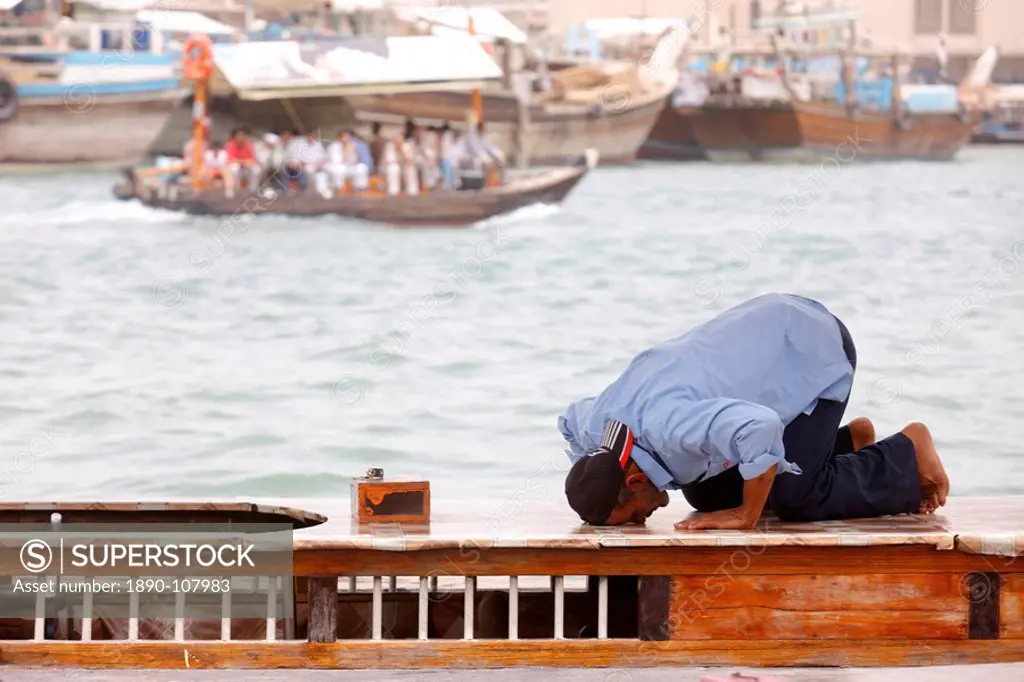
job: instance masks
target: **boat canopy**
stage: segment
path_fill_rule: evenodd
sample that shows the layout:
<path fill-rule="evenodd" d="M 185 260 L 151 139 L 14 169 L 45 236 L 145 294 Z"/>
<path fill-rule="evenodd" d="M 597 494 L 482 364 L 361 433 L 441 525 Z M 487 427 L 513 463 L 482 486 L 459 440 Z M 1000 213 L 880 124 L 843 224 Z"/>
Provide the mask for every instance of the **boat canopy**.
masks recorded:
<path fill-rule="evenodd" d="M 375 94 L 381 91 L 468 90 L 482 87 L 502 77 L 501 69 L 476 39 L 468 35 L 405 37 L 327 39 L 308 42 L 280 41 L 214 45 L 214 59 L 218 72 L 231 90 L 244 100 L 257 100 Z"/>
<path fill-rule="evenodd" d="M 472 16 L 477 39 L 486 42 L 492 42 L 499 39 L 505 39 L 515 44 L 526 44 L 528 39 L 527 35 L 495 8 L 481 7 L 470 8 L 455 6 L 433 7 L 420 5 L 415 7 L 394 7 L 394 13 L 397 18 L 408 23 L 423 23 L 428 25 L 433 33 L 437 35 L 464 34 L 468 31 L 469 16 Z"/>
<path fill-rule="evenodd" d="M 283 10 L 290 13 L 299 12 L 311 12 L 323 8 L 325 3 L 321 0 L 289 0 L 285 3 L 280 0 L 252 0 L 254 8 L 257 12 L 263 12 L 270 11 L 279 12 Z M 385 9 L 386 5 L 385 0 L 330 0 L 330 9 L 340 13 L 349 13 L 357 11 L 377 11 Z"/>
<path fill-rule="evenodd" d="M 156 7 L 162 0 L 69 0 L 72 4 L 85 5 L 103 12 L 136 12 L 151 8 L 155 8 L 161 12 L 167 11 Z"/>
<path fill-rule="evenodd" d="M 669 30 L 687 30 L 687 22 L 677 17 L 647 17 L 643 18 L 625 17 L 590 19 L 571 29 L 577 32 L 581 29 L 600 39 L 609 39 L 647 35 L 652 36 L 659 35 Z"/>
<path fill-rule="evenodd" d="M 184 11 L 142 10 L 137 13 L 136 18 L 141 22 L 149 24 L 154 30 L 175 33 L 201 33 L 209 35 L 231 35 L 239 32 L 231 26 L 215 20 L 198 12 Z"/>

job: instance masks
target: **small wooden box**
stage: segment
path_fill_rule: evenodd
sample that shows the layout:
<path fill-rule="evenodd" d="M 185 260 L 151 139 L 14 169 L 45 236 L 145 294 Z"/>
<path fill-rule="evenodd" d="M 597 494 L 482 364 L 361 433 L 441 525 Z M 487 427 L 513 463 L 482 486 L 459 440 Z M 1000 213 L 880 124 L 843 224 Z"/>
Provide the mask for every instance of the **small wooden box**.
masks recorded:
<path fill-rule="evenodd" d="M 362 524 L 378 522 L 395 522 L 426 523 L 430 522 L 430 490 L 429 481 L 409 479 L 383 478 L 364 477 L 352 477 L 351 484 L 352 516 L 353 521 Z"/>

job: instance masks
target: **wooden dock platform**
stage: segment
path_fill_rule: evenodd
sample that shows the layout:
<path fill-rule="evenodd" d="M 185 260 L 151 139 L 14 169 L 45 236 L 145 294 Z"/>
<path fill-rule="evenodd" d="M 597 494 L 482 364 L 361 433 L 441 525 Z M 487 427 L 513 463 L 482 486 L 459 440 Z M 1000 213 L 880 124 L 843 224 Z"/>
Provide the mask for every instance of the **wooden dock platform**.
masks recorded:
<path fill-rule="evenodd" d="M 777 669 L 697 668 L 607 669 L 553 668 L 530 669 L 529 673 L 547 682 L 702 682 L 711 679 L 733 682 L 766 682 L 770 679 L 780 682 L 986 682 L 1016 680 L 1024 677 L 1024 664 L 983 664 L 978 665 L 917 668 L 856 669 L 794 668 Z M 521 669 L 493 669 L 473 671 L 442 670 L 429 672 L 348 670 L 344 671 L 315 670 L 235 671 L 88 670 L 84 669 L 64 670 L 14 669 L 0 669 L 2 682 L 521 682 L 527 673 Z M 731 680 L 734 673 L 746 676 Z"/>
<path fill-rule="evenodd" d="M 580 525 L 568 509 L 538 503 L 503 506 L 491 516 L 435 502 L 431 524 L 351 524 L 348 508 L 316 501 L 278 505 L 95 503 L 87 505 L 3 504 L 0 516 L 38 517 L 60 507 L 67 519 L 137 514 L 165 522 L 169 514 L 292 519 L 303 527 L 294 531 L 292 611 L 281 619 L 237 622 L 185 620 L 164 628 L 83 613 L 72 616 L 67 640 L 47 639 L 30 619 L 21 632 L 5 621 L 0 658 L 8 666 L 146 669 L 460 669 L 532 667 L 628 669 L 698 666 L 800 667 L 837 666 L 876 667 L 1024 662 L 1024 498 L 998 498 L 954 498 L 938 515 L 811 523 L 782 523 L 768 515 L 753 531 L 674 531 L 672 524 L 687 514 L 674 504 L 656 514 L 646 527 L 594 528 Z M 86 638 L 80 625 L 87 615 L 91 626 Z"/>

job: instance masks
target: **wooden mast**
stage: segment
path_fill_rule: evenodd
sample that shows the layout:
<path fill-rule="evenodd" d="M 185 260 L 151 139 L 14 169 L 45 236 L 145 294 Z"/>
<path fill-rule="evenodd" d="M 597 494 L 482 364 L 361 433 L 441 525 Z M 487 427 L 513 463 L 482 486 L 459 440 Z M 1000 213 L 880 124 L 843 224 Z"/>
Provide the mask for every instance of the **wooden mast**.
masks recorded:
<path fill-rule="evenodd" d="M 848 33 L 845 48 L 842 55 L 842 74 L 845 96 L 845 106 L 848 114 L 852 116 L 855 108 L 855 95 L 854 90 L 855 84 L 855 80 L 853 72 L 856 64 L 856 39 L 855 24 L 851 21 L 848 27 Z"/>
<path fill-rule="evenodd" d="M 474 121 L 478 123 L 484 120 L 483 115 L 482 96 L 479 88 L 473 88 L 471 92 L 471 103 L 474 116 Z M 476 32 L 473 18 L 470 7 L 467 3 L 466 9 L 468 20 L 468 32 L 470 36 L 476 36 Z"/>
<path fill-rule="evenodd" d="M 896 122 L 900 119 L 902 111 L 902 103 L 900 77 L 900 56 L 898 51 L 893 53 L 891 59 L 892 81 L 892 92 L 891 90 L 892 102 L 891 109 L 893 114 L 893 118 Z"/>
<path fill-rule="evenodd" d="M 208 82 L 204 79 L 194 80 L 193 131 L 193 147 L 192 152 L 193 156 L 191 168 L 191 186 L 194 191 L 202 188 L 205 134 L 207 128 L 206 117 Z"/>
<path fill-rule="evenodd" d="M 209 82 L 213 68 L 212 44 L 208 36 L 201 34 L 190 37 L 185 46 L 183 57 L 185 61 L 184 68 L 184 76 L 193 82 L 194 99 L 192 116 L 193 122 L 193 142 L 191 171 L 190 175 L 191 187 L 195 192 L 203 187 L 203 167 L 205 142 L 209 126 L 208 109 Z"/>

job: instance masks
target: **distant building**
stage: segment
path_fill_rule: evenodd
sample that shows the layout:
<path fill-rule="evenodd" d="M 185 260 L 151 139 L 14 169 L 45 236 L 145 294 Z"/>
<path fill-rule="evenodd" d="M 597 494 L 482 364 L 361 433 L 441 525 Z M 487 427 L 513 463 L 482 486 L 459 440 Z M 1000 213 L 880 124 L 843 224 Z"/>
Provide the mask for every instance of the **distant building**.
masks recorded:
<path fill-rule="evenodd" d="M 948 58 L 947 73 L 952 78 L 960 78 L 972 62 L 989 46 L 1000 45 L 1001 57 L 993 77 L 999 81 L 1024 81 L 1024 0 L 810 0 L 806 2 L 784 0 L 545 0 L 550 29 L 560 33 L 589 19 L 620 17 L 672 17 L 693 18 L 700 27 L 699 43 L 741 43 L 782 9 L 799 16 L 802 12 L 822 14 L 850 11 L 857 17 L 857 35 L 880 48 L 897 48 L 914 57 L 917 69 L 938 71 L 940 36 L 944 41 Z"/>

